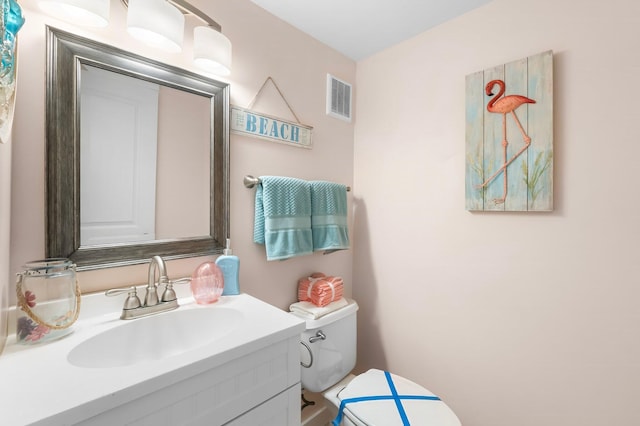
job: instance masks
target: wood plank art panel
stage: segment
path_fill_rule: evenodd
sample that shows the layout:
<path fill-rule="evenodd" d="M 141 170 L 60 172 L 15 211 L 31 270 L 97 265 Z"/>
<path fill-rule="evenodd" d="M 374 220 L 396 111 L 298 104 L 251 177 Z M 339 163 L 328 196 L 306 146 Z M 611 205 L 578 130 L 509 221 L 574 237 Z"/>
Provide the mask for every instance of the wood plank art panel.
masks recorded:
<path fill-rule="evenodd" d="M 466 177 L 465 181 L 466 209 L 472 211 L 549 211 L 553 209 L 553 73 L 552 51 L 542 53 L 466 76 Z"/>

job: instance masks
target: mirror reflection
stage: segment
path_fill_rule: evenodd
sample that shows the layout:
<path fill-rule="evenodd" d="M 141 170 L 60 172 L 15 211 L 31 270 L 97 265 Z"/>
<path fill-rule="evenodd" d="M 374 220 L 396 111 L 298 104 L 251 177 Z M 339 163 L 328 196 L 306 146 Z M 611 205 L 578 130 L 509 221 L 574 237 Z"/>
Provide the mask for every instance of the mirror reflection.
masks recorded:
<path fill-rule="evenodd" d="M 113 47 L 48 27 L 47 36 L 46 132 L 47 170 L 46 195 L 46 257 L 68 257 L 82 270 L 143 263 L 156 254 L 168 259 L 221 253 L 228 234 L 229 204 L 229 85 L 188 71 L 147 59 Z"/>
<path fill-rule="evenodd" d="M 80 178 L 80 233 L 81 245 L 94 245 L 201 236 L 208 235 L 210 184 L 209 179 L 210 101 L 206 97 L 88 65 L 81 68 L 80 101 L 80 149 L 81 155 Z"/>

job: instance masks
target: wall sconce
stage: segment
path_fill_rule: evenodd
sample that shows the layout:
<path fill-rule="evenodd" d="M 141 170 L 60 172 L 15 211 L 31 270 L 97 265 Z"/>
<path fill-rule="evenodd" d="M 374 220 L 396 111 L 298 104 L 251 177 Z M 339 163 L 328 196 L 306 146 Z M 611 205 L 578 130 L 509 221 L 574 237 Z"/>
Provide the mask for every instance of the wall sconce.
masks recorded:
<path fill-rule="evenodd" d="M 151 46 L 175 53 L 181 52 L 184 32 L 185 16 L 194 16 L 207 25 L 194 27 L 194 64 L 209 73 L 225 76 L 230 74 L 232 51 L 231 43 L 227 37 L 222 34 L 220 25 L 206 14 L 184 0 L 120 0 L 128 8 L 127 19 L 127 31 L 134 37 Z M 44 12 L 54 17 L 74 23 L 89 26 L 104 26 L 108 25 L 110 0 L 39 0 L 39 6 Z"/>

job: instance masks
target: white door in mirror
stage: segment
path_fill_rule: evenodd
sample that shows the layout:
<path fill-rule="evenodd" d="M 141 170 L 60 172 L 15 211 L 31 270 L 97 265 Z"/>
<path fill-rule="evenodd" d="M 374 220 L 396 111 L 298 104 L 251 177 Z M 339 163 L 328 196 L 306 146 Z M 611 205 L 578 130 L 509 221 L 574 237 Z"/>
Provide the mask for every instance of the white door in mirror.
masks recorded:
<path fill-rule="evenodd" d="M 136 79 L 86 65 L 82 68 L 81 91 L 81 192 L 81 227 L 80 234 L 82 246 L 127 242 L 155 241 L 156 169 L 157 160 L 158 84 Z"/>

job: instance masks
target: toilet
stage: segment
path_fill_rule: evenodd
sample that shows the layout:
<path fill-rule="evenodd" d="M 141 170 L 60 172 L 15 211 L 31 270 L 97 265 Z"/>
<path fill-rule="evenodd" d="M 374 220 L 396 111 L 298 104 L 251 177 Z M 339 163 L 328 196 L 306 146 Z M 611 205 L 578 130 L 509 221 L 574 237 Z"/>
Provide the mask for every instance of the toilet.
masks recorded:
<path fill-rule="evenodd" d="M 311 392 L 321 392 L 334 420 L 333 425 L 356 426 L 461 426 L 461 422 L 450 408 L 433 393 L 421 386 L 403 377 L 374 368 L 357 376 L 350 374 L 356 363 L 357 314 L 358 306 L 354 300 L 348 300 L 348 305 L 317 319 L 306 318 L 294 312 L 290 313 L 306 320 L 306 329 L 301 335 L 301 376 L 302 388 Z"/>

